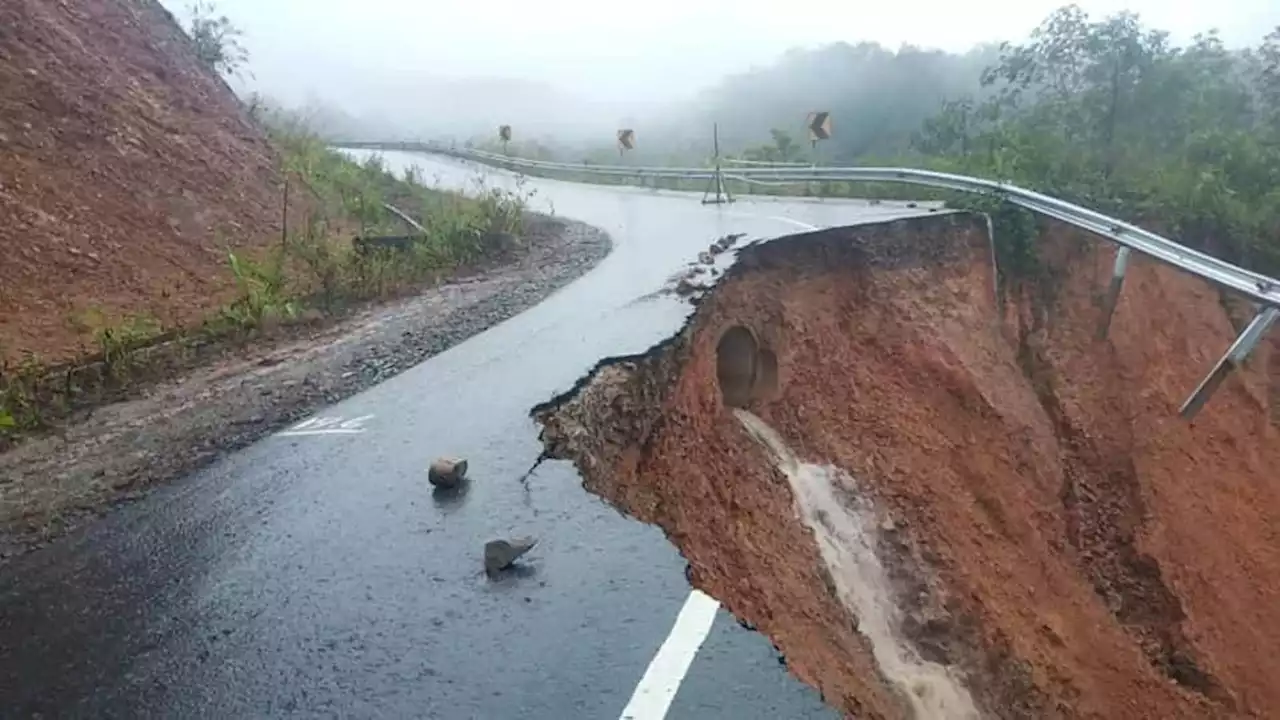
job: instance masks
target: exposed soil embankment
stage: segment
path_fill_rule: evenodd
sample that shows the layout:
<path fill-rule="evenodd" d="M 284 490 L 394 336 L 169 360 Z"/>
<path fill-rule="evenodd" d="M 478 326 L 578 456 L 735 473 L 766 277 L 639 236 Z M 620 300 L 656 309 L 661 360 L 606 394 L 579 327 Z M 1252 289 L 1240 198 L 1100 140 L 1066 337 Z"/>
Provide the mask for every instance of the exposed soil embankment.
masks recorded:
<path fill-rule="evenodd" d="M 812 233 L 747 248 L 679 334 L 643 356 L 607 360 L 573 392 L 537 409 L 550 455 L 575 460 L 589 489 L 643 520 L 660 525 L 690 561 L 692 581 L 774 640 L 796 675 L 820 689 L 827 701 L 856 717 L 1108 717 L 1143 718 L 1280 716 L 1280 668 L 1272 661 L 1280 640 L 1280 435 L 1272 423 L 1269 351 L 1223 385 L 1192 425 L 1177 418 L 1177 407 L 1235 335 L 1216 289 L 1146 260 L 1133 264 L 1108 340 L 1094 339 L 1114 250 L 1054 226 L 1043 239 L 1048 279 L 998 299 L 986 222 L 966 214 Z"/>
<path fill-rule="evenodd" d="M 226 300 L 234 285 L 225 268 L 227 242 L 245 250 L 278 242 L 283 194 L 276 153 L 247 118 L 229 87 L 199 63 L 191 44 L 170 15 L 154 0 L 101 0 L 96 1 L 6 0 L 0 4 L 0 305 L 0 360 L 15 361 L 28 351 L 51 363 L 69 359 L 81 349 L 72 320 L 91 308 L 115 318 L 127 314 L 153 316 L 174 327 L 200 320 Z"/>

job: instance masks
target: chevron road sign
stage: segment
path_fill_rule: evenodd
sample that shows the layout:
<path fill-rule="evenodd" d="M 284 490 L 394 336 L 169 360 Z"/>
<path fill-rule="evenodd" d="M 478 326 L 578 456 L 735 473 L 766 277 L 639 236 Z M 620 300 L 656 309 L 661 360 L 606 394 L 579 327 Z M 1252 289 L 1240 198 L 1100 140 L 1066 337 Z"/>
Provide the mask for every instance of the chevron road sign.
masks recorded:
<path fill-rule="evenodd" d="M 812 142 L 829 139 L 832 133 L 831 115 L 826 111 L 810 112 L 805 122 Z"/>

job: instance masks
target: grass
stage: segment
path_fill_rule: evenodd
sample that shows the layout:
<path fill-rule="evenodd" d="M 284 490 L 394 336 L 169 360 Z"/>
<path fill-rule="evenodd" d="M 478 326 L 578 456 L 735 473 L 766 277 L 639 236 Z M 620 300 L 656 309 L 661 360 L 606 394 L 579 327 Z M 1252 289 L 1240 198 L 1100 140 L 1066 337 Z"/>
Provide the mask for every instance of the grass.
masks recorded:
<path fill-rule="evenodd" d="M 320 139 L 296 126 L 269 127 L 269 135 L 281 153 L 287 182 L 285 201 L 291 216 L 304 215 L 306 221 L 281 233 L 278 241 L 226 248 L 226 270 L 236 289 L 232 299 L 195 326 L 168 328 L 151 315 L 114 315 L 97 307 L 80 312 L 69 322 L 85 341 L 80 357 L 70 363 L 54 366 L 27 352 L 18 362 L 0 362 L 0 452 L 24 435 L 46 430 L 78 409 L 95 406 L 124 397 L 143 380 L 172 375 L 174 370 L 198 364 L 213 348 L 242 344 L 297 322 L 339 314 L 363 303 L 400 296 L 436 283 L 452 272 L 495 256 L 502 248 L 493 241 L 499 234 L 520 234 L 528 195 L 487 187 L 480 181 L 470 198 L 426 186 L 414 169 L 397 178 L 376 155 L 361 163 L 327 147 Z M 356 252 L 351 236 L 410 235 L 404 248 Z M 384 207 L 388 202 L 417 221 L 423 230 L 416 231 Z"/>

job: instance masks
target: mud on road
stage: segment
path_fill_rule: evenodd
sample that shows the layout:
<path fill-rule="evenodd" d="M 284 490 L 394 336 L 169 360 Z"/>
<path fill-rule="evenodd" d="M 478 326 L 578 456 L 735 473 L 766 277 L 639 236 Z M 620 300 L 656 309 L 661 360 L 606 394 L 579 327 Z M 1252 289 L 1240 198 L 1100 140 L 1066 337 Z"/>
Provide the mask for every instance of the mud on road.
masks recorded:
<path fill-rule="evenodd" d="M 510 262 L 431 288 L 412 298 L 364 310 L 321 327 L 294 328 L 274 339 L 232 352 L 212 363 L 150 388 L 141 397 L 101 407 L 72 422 L 58 434 L 32 439 L 0 456 L 0 561 L 47 542 L 118 502 L 137 498 L 153 485 L 178 478 L 321 408 L 364 390 L 528 308 L 592 268 L 609 253 L 610 243 L 605 233 L 578 222 L 531 215 L 519 250 Z"/>

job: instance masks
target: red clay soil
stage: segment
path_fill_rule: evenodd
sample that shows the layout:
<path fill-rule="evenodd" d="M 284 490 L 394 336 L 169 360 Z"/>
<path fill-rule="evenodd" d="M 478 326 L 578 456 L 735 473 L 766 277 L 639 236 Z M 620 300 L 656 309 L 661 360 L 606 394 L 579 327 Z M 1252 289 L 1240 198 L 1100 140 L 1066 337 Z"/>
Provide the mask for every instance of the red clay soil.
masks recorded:
<path fill-rule="evenodd" d="M 1272 416 L 1277 362 L 1273 347 L 1222 387 L 1191 425 L 1176 416 L 1180 403 L 1235 336 L 1216 290 L 1193 278 L 1143 260 L 1133 264 L 1108 340 L 1093 339 L 1114 250 L 1055 227 L 1044 240 L 1051 272 L 1035 289 L 997 300 L 986 224 L 966 215 L 822 232 L 750 247 L 678 336 L 644 356 L 607 361 L 574 392 L 537 410 L 551 456 L 574 458 L 590 489 L 638 518 L 661 526 L 690 562 L 693 582 L 774 640 L 794 673 L 848 715 L 865 718 L 912 716 L 900 693 L 883 677 L 851 612 L 840 603 L 809 528 L 798 519 L 790 486 L 725 405 L 717 379 L 717 343 L 728 328 L 744 325 L 777 359 L 777 385 L 758 384 L 748 404 L 807 462 L 835 464 L 855 477 L 878 515 L 876 550 L 889 574 L 902 616 L 900 632 L 920 656 L 953 668 L 985 715 L 1015 718 L 1141 718 L 1280 717 L 1280 468 L 1280 437 Z"/>
<path fill-rule="evenodd" d="M 199 63 L 188 40 L 169 13 L 153 0 L 3 0 L 0 4 L 0 361 L 30 350 L 48 362 L 68 359 L 79 346 L 73 318 L 92 308 L 119 319 L 124 314 L 147 315 L 171 324 L 194 322 L 225 300 L 231 278 L 226 271 L 226 244 L 250 248 L 278 236 L 282 196 L 276 158 L 259 130 L 250 124 L 229 87 Z"/>

